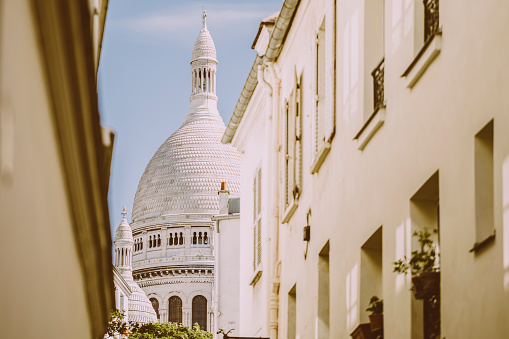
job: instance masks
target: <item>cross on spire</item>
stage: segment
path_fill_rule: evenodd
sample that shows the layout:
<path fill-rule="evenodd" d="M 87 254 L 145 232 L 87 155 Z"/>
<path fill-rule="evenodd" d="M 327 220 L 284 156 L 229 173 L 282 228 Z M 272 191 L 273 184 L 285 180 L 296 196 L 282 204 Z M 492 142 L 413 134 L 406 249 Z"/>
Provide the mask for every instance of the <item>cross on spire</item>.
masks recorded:
<path fill-rule="evenodd" d="M 125 206 L 124 204 L 123 210 L 121 214 L 122 214 L 124 220 L 126 219 L 127 211 Z"/>
<path fill-rule="evenodd" d="M 206 10 L 203 10 L 202 20 L 203 24 L 204 29 L 206 26 L 206 17 L 207 15 Z"/>

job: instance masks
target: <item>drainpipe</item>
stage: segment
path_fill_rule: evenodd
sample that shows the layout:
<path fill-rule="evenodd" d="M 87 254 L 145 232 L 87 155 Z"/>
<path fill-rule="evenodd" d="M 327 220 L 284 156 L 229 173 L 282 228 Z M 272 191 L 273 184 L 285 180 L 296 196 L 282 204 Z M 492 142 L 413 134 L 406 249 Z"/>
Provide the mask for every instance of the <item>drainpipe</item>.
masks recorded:
<path fill-rule="evenodd" d="M 273 63 L 269 63 L 266 69 L 270 71 L 270 84 L 266 79 L 266 75 L 265 68 L 261 65 L 258 66 L 258 83 L 265 87 L 269 94 L 267 99 L 266 130 L 266 156 L 267 162 L 265 172 L 267 176 L 266 203 L 267 208 L 269 239 L 269 266 L 268 273 L 270 274 L 269 291 L 269 312 L 268 316 L 269 334 L 271 339 L 278 339 L 278 333 L 279 290 L 278 253 L 279 231 L 278 186 L 278 178 L 279 168 L 278 164 L 279 142 L 279 130 L 278 120 L 280 80 L 276 74 Z"/>

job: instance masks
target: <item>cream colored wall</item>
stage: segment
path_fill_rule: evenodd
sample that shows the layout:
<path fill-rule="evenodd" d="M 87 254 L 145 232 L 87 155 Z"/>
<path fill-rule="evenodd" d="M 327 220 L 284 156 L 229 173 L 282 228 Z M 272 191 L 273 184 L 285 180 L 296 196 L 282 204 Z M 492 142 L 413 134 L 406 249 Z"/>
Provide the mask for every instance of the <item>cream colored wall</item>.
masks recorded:
<path fill-rule="evenodd" d="M 81 269 L 72 228 L 62 168 L 60 162 L 45 79 L 43 73 L 30 5 L 28 0 L 4 0 L 1 4 L 0 48 L 1 124 L 1 133 L 4 137 L 14 132 L 14 140 L 0 137 L 1 143 L 0 165 L 2 169 L 0 181 L 0 206 L 2 241 L 0 248 L 0 265 L 2 272 L 0 287 L 3 293 L 0 315 L 2 322 L 2 338 L 67 338 L 71 335 L 77 338 L 90 338 L 91 334 Z M 6 170 L 7 152 L 14 152 L 13 171 Z M 13 125 L 6 123 L 13 117 Z"/>
<path fill-rule="evenodd" d="M 364 86 L 373 86 L 360 79 L 365 78 L 365 65 L 356 58 L 345 59 L 345 54 L 362 55 L 362 42 L 347 44 L 344 36 L 358 28 L 360 40 L 364 23 L 361 7 L 358 20 L 353 20 L 359 1 L 337 1 L 337 21 L 336 104 L 337 124 L 331 150 L 317 174 L 309 174 L 310 157 L 313 67 L 311 51 L 314 32 L 323 16 L 323 1 L 301 1 L 277 64 L 282 78 L 281 105 L 289 95 L 293 84 L 295 66 L 303 72 L 304 151 L 303 158 L 304 177 L 302 194 L 298 208 L 288 224 L 280 225 L 280 258 L 282 263 L 279 310 L 279 338 L 286 338 L 287 292 L 297 284 L 297 333 L 300 338 L 315 338 L 318 288 L 318 253 L 330 239 L 331 315 L 330 338 L 347 338 L 360 321 L 366 321 L 365 310 L 370 300 L 361 300 L 361 246 L 383 224 L 382 292 L 385 303 L 385 336 L 389 338 L 412 338 L 410 278 L 392 274 L 392 262 L 411 250 L 410 199 L 432 174 L 439 170 L 442 320 L 442 337 L 460 338 L 501 337 L 509 330 L 506 320 L 509 313 L 509 219 L 506 212 L 509 193 L 509 135 L 508 131 L 509 85 L 505 63 L 509 58 L 509 42 L 505 37 L 507 22 L 502 13 L 508 13 L 509 5 L 502 2 L 450 1 L 441 3 L 440 13 L 443 30 L 442 50 L 412 90 L 408 89 L 402 74 L 410 64 L 423 42 L 414 37 L 421 28 L 413 26 L 413 18 L 420 15 L 413 6 L 423 6 L 421 1 L 385 0 L 385 95 L 387 102 L 386 121 L 363 151 L 358 150 L 354 138 L 365 122 Z M 493 117 L 495 122 L 495 242 L 476 254 L 469 252 L 475 242 L 474 173 L 474 137 Z M 310 208 L 311 239 L 305 260 L 302 232 Z M 243 157 L 243 180 L 251 181 L 251 173 L 245 167 L 247 156 L 257 158 L 259 153 L 247 149 Z"/>
<path fill-rule="evenodd" d="M 218 220 L 219 233 L 215 233 L 215 258 L 216 262 L 215 271 L 215 290 L 217 294 L 218 304 L 214 310 L 217 315 L 217 321 L 214 333 L 215 338 L 222 338 L 215 332 L 222 329 L 226 332 L 232 329 L 231 336 L 239 335 L 239 313 L 240 305 L 239 301 L 240 293 L 239 275 L 241 259 L 240 255 L 240 218 L 226 220 Z"/>
<path fill-rule="evenodd" d="M 270 272 L 269 271 L 269 252 L 270 246 L 267 226 L 268 212 L 265 202 L 267 198 L 267 182 L 268 178 L 265 157 L 266 147 L 265 112 L 266 106 L 265 91 L 260 86 L 255 89 L 252 101 L 246 110 L 244 117 L 239 128 L 243 132 L 239 133 L 240 139 L 234 139 L 232 144 L 241 154 L 241 187 L 240 208 L 241 212 L 240 227 L 241 254 L 240 261 L 240 301 L 239 324 L 237 335 L 246 336 L 268 336 L 268 317 Z M 253 287 L 250 283 L 254 276 L 253 267 L 253 182 L 256 172 L 261 166 L 262 170 L 262 277 Z"/>

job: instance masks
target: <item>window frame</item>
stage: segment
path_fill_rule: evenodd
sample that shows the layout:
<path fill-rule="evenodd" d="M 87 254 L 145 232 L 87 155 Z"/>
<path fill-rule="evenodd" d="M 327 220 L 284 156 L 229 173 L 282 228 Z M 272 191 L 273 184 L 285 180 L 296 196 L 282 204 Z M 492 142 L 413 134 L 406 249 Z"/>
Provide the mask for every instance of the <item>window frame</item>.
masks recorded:
<path fill-rule="evenodd" d="M 328 0 L 326 3 L 326 12 L 323 16 L 319 27 L 315 30 L 313 48 L 314 68 L 313 72 L 314 110 L 312 122 L 311 162 L 310 171 L 311 174 L 317 173 L 330 150 L 332 141 L 336 132 L 335 91 L 336 93 L 336 50 L 335 46 L 336 26 L 336 5 L 334 0 Z M 324 90 L 320 91 L 320 83 Z M 319 49 L 322 44 L 324 49 Z M 319 64 L 323 62 L 323 67 Z M 323 55 L 319 54 L 321 50 Z"/>
<path fill-rule="evenodd" d="M 285 100 L 284 113 L 285 132 L 284 141 L 284 150 L 283 169 L 284 167 L 283 200 L 284 212 L 282 218 L 282 223 L 288 223 L 298 206 L 300 196 L 302 192 L 302 119 L 302 77 L 295 69 L 295 79 L 292 91 L 288 100 Z"/>

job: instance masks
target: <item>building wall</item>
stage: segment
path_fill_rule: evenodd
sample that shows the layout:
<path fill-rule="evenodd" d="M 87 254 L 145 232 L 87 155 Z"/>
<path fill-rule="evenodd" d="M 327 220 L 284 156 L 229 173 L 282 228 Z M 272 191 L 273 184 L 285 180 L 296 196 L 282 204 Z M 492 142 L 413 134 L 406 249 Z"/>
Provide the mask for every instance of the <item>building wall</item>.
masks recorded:
<path fill-rule="evenodd" d="M 240 250 L 240 220 L 237 215 L 234 219 L 228 219 L 229 215 L 225 215 L 225 220 L 219 216 L 215 216 L 217 219 L 217 225 L 215 237 L 214 255 L 215 261 L 215 272 L 214 291 L 216 306 L 214 310 L 217 319 L 216 324 L 216 332 L 222 329 L 225 333 L 232 329 L 234 330 L 229 333 L 233 336 L 239 335 L 240 304 L 239 300 L 240 296 L 240 290 L 239 275 L 241 263 Z M 215 332 L 214 336 L 221 338 Z"/>
<path fill-rule="evenodd" d="M 182 299 L 182 320 L 184 325 L 192 327 L 192 300 L 195 295 L 203 295 L 207 300 L 207 331 L 213 331 L 213 301 L 214 261 L 212 250 L 214 239 L 212 222 L 206 216 L 189 214 L 185 217 L 181 215 L 175 215 L 159 217 L 157 221 L 151 220 L 144 222 L 137 222 L 133 227 L 133 233 L 135 244 L 139 241 L 143 242 L 143 249 L 133 251 L 133 275 L 135 280 L 143 290 L 149 299 L 154 298 L 158 300 L 160 321 L 169 321 L 169 298 L 175 294 Z M 195 232 L 202 233 L 202 238 L 207 233 L 208 244 L 192 244 L 192 237 Z M 169 245 L 170 232 L 173 235 L 182 233 L 185 243 L 176 245 Z M 161 246 L 149 247 L 150 236 L 157 238 L 161 237 Z"/>
<path fill-rule="evenodd" d="M 253 95 L 256 99 L 249 105 L 241 126 L 242 132 L 242 138 L 236 139 L 233 144 L 241 153 L 241 192 L 240 207 L 242 214 L 240 221 L 240 290 L 239 335 L 246 336 L 268 336 L 268 303 L 270 278 L 268 244 L 269 231 L 267 227 L 268 213 L 265 202 L 267 198 L 267 182 L 269 174 L 267 164 L 264 158 L 267 145 L 266 117 L 264 111 L 267 104 L 265 99 L 266 91 L 259 86 Z M 251 284 L 256 274 L 253 265 L 253 229 L 254 225 L 253 220 L 254 215 L 253 208 L 254 199 L 253 192 L 253 181 L 258 169 L 262 169 L 262 221 L 261 225 L 262 251 L 261 276 L 255 284 Z"/>
<path fill-rule="evenodd" d="M 85 241 L 76 239 L 76 222 L 74 212 L 82 207 L 71 208 L 68 175 L 62 163 L 61 147 L 62 143 L 56 123 L 50 87 L 56 85 L 47 79 L 45 59 L 40 47 L 39 32 L 32 1 L 0 1 L 0 220 L 0 227 L 3 243 L 0 247 L 0 265 L 4 279 L 0 283 L 3 294 L 0 316 L 2 320 L 2 336 L 8 338 L 66 338 L 70 335 L 79 338 L 92 338 L 106 328 L 106 314 L 113 301 L 113 284 L 104 282 L 111 276 L 102 277 L 101 266 L 89 266 L 89 277 L 85 276 L 85 259 L 81 256 L 80 247 Z M 112 250 L 109 242 L 104 247 L 104 252 L 96 252 L 98 261 L 88 258 L 87 264 L 110 264 L 112 258 L 103 254 Z M 101 301 L 88 295 L 87 284 L 95 287 L 97 282 L 104 283 L 96 293 Z M 92 215 L 104 213 L 107 219 L 107 204 L 95 199 L 97 210 Z M 103 236 L 98 226 L 104 226 L 109 236 L 108 224 L 94 224 L 97 239 Z M 101 187 L 95 182 L 89 182 L 90 191 L 97 193 Z M 98 112 L 93 110 L 83 113 L 88 117 Z M 84 58 L 90 56 L 89 64 L 93 64 L 92 55 L 83 54 Z M 80 196 L 84 197 L 88 194 L 81 191 Z M 98 158 L 103 156 L 99 153 L 94 153 Z M 83 132 L 84 139 L 90 136 Z M 84 180 L 77 175 L 76 180 Z M 95 319 L 91 311 L 96 313 Z"/>
<path fill-rule="evenodd" d="M 347 338 L 359 323 L 367 322 L 366 308 L 373 293 L 384 299 L 384 329 L 386 338 L 422 338 L 420 309 L 422 305 L 411 296 L 411 277 L 393 274 L 393 263 L 416 247 L 411 235 L 418 228 L 440 226 L 441 292 L 441 337 L 484 337 L 502 338 L 508 326 L 504 320 L 508 314 L 508 250 L 506 213 L 508 141 L 508 80 L 503 66 L 509 55 L 509 43 L 502 34 L 508 25 L 501 14 L 509 9 L 507 4 L 501 2 L 449 1 L 440 3 L 441 50 L 416 83 L 409 87 L 410 76 L 402 76 L 424 44 L 422 25 L 423 6 L 421 1 L 336 1 L 335 52 L 335 133 L 324 161 L 316 173 L 311 174 L 314 100 L 314 33 L 320 25 L 329 1 L 302 0 L 299 4 L 275 67 L 281 80 L 279 118 L 282 122 L 284 102 L 294 85 L 295 71 L 302 72 L 303 148 L 303 182 L 298 206 L 288 223 L 279 223 L 279 256 L 275 259 L 281 261 L 278 338 Z M 476 164 L 476 136 L 493 118 L 494 124 L 493 185 L 495 239 L 482 248 L 469 253 L 476 241 Z M 368 118 L 373 113 L 371 72 L 385 55 L 385 108 L 369 122 Z M 266 160 L 258 149 L 243 147 L 242 178 L 243 210 L 253 210 L 245 188 L 252 181 L 253 163 Z M 248 132 L 242 120 L 233 141 L 248 138 L 245 145 L 255 145 L 264 141 L 263 135 Z M 327 275 L 330 285 L 328 326 L 323 319 L 325 310 L 322 282 Z M 252 108 L 268 98 L 253 95 L 243 118 L 247 120 Z M 310 242 L 302 241 L 303 226 L 308 224 L 309 210 Z M 296 300 L 295 332 L 288 327 L 292 322 L 292 300 Z M 249 217 L 242 215 L 240 224 L 243 230 L 248 229 Z M 247 303 L 241 314 L 255 312 L 255 307 Z M 369 133 L 376 119 L 382 120 L 377 131 Z M 380 24 L 384 27 L 384 37 L 375 34 Z M 285 129 L 280 125 L 279 141 L 281 147 Z M 280 170 L 277 177 L 282 186 L 285 174 Z M 285 160 L 280 147 L 280 165 Z M 368 133 L 372 138 L 361 146 Z M 440 207 L 438 218 L 436 211 L 437 203 Z M 323 268 L 328 261 L 328 273 Z"/>

